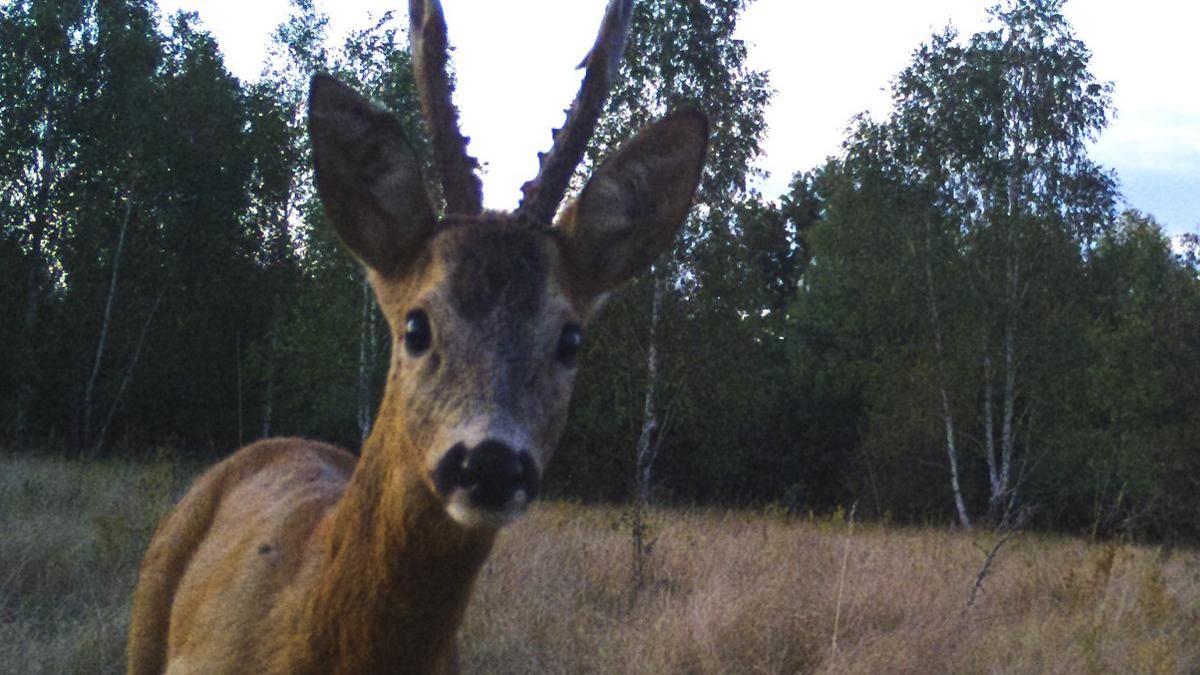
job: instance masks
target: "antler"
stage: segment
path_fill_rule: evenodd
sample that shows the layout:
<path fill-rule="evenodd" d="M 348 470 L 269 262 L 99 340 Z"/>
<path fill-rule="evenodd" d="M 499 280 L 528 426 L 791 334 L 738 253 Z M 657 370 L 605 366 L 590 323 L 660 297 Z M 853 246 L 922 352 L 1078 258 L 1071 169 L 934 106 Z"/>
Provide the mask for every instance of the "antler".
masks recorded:
<path fill-rule="evenodd" d="M 523 198 L 516 212 L 517 217 L 536 223 L 550 222 L 566 190 L 571 174 L 579 163 L 592 136 L 612 83 L 617 76 L 632 15 L 633 0 L 610 0 L 596 42 L 579 67 L 586 67 L 585 76 L 580 90 L 570 108 L 563 127 L 552 132 L 553 144 L 548 153 L 539 153 L 540 168 L 536 177 L 522 186 Z"/>
<path fill-rule="evenodd" d="M 441 180 L 448 213 L 474 215 L 482 212 L 482 191 L 480 179 L 475 172 L 479 165 L 478 160 L 467 153 L 466 147 L 468 139 L 461 134 L 458 123 L 458 112 L 451 99 L 451 89 L 446 69 L 447 57 L 447 31 L 440 0 L 409 0 L 410 40 L 415 76 L 423 114 L 433 150 L 434 167 Z"/>

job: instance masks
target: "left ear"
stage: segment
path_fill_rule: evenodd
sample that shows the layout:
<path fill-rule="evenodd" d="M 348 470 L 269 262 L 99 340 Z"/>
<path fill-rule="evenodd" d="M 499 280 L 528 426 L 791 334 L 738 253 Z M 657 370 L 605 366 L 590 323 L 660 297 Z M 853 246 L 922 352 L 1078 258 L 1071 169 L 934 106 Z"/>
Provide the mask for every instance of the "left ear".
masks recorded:
<path fill-rule="evenodd" d="M 404 135 L 399 118 L 368 101 L 332 76 L 319 74 L 313 77 L 310 91 L 308 120 L 317 188 L 328 216 L 341 239 L 367 266 L 386 276 L 403 275 L 434 232 L 436 219 L 421 177 L 420 164 Z"/>
<path fill-rule="evenodd" d="M 693 109 L 670 114 L 651 125 L 623 144 L 597 170 L 575 202 L 566 209 L 558 227 L 563 236 L 564 256 L 576 295 L 590 311 L 597 299 L 646 269 L 674 239 L 687 214 L 700 179 L 708 141 L 708 123 L 705 114 Z"/>

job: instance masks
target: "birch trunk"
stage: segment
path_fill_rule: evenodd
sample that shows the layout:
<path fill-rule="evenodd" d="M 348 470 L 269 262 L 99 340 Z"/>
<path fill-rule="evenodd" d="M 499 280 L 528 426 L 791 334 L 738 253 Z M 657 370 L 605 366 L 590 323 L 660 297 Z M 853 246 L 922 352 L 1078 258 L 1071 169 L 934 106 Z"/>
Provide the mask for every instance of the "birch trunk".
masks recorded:
<path fill-rule="evenodd" d="M 935 290 L 932 267 L 929 257 L 931 253 L 928 248 L 924 263 L 924 268 L 927 284 L 927 297 L 934 334 L 935 367 L 942 410 L 946 449 L 949 464 L 951 484 L 956 509 L 960 523 L 966 529 L 971 529 L 971 523 L 962 494 L 959 474 L 955 425 L 945 372 L 945 361 L 942 328 Z"/>
<path fill-rule="evenodd" d="M 150 311 L 139 333 L 132 356 L 107 414 L 105 420 L 98 433 L 92 451 L 93 456 L 99 454 L 106 433 L 113 419 L 125 392 L 132 378 L 133 373 L 139 360 L 146 336 L 165 293 L 165 287 L 160 290 Z"/>
<path fill-rule="evenodd" d="M 1004 288 L 1005 310 L 1003 339 L 1004 383 L 1002 408 L 1000 460 L 998 480 L 993 484 L 989 508 L 989 514 L 994 523 L 1006 522 L 1008 512 L 1013 503 L 1009 496 L 1010 485 L 1016 438 L 1015 424 L 1016 410 L 1017 366 L 1016 359 L 1017 320 L 1021 298 L 1020 252 L 1016 234 L 1017 221 L 1020 211 L 1018 200 L 1020 195 L 1019 178 L 1015 175 L 1009 175 L 1007 194 L 1007 228 Z"/>
<path fill-rule="evenodd" d="M 371 430 L 373 416 L 371 407 L 370 367 L 374 351 L 374 317 L 369 284 L 364 274 L 362 281 L 362 299 L 360 323 L 360 343 L 357 385 L 357 422 L 360 433 L 360 441 L 365 442 Z"/>
<path fill-rule="evenodd" d="M 131 220 L 133 209 L 133 185 L 131 184 L 126 200 L 123 217 L 114 251 L 109 285 L 92 369 L 85 386 L 82 415 L 83 421 L 80 447 L 92 446 L 91 426 L 95 387 L 102 364 L 115 300 L 119 271 L 127 230 Z"/>
<path fill-rule="evenodd" d="M 657 433 L 660 427 L 656 409 L 656 401 L 659 366 L 657 348 L 657 329 L 660 318 L 662 298 L 664 292 L 663 283 L 656 274 L 657 270 L 652 270 L 653 294 L 650 321 L 646 368 L 647 378 L 643 406 L 643 422 L 636 448 L 636 481 L 637 499 L 644 502 L 649 501 L 653 464 L 658 451 Z"/>
<path fill-rule="evenodd" d="M 998 504 L 1011 503 L 1006 499 L 1009 490 L 1016 437 L 1014 426 L 1015 422 L 1017 371 L 1016 355 L 1017 325 L 1016 321 L 1019 283 L 1019 273 L 1015 251 L 1009 268 L 1008 299 L 1009 305 L 1005 323 L 1004 346 L 1005 379 L 1003 397 L 1003 417 L 1001 431 L 1001 459 L 999 484 L 993 495 Z M 1005 519 L 1008 513 L 999 513 L 1000 519 Z"/>
<path fill-rule="evenodd" d="M 984 452 L 988 470 L 989 482 L 992 494 L 995 494 L 999 486 L 1000 476 L 996 454 L 995 439 L 994 400 L 994 376 L 992 359 L 987 337 L 983 341 L 984 400 Z"/>
<path fill-rule="evenodd" d="M 631 606 L 643 585 L 646 564 L 653 543 L 649 538 L 649 526 L 646 520 L 646 511 L 651 495 L 650 487 L 652 475 L 652 467 L 658 451 L 660 423 L 656 410 L 659 369 L 657 346 L 657 330 L 660 319 L 661 305 L 665 290 L 657 269 L 652 267 L 650 274 L 653 286 L 646 368 L 647 379 L 643 403 L 643 423 L 636 446 L 635 479 L 631 535 L 633 552 L 632 565 Z"/>

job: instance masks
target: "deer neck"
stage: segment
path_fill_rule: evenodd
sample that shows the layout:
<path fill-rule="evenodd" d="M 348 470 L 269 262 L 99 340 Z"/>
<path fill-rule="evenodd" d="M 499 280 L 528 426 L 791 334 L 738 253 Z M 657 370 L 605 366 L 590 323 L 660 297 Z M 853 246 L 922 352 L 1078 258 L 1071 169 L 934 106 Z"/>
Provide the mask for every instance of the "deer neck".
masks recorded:
<path fill-rule="evenodd" d="M 322 566 L 309 602 L 313 664 L 321 673 L 390 672 L 400 667 L 406 672 L 432 672 L 452 653 L 454 642 L 475 579 L 494 542 L 494 530 L 470 530 L 454 522 L 414 466 L 407 466 L 397 458 L 416 457 L 404 434 L 382 417 L 365 444 L 355 471 L 336 510 L 328 520 Z"/>

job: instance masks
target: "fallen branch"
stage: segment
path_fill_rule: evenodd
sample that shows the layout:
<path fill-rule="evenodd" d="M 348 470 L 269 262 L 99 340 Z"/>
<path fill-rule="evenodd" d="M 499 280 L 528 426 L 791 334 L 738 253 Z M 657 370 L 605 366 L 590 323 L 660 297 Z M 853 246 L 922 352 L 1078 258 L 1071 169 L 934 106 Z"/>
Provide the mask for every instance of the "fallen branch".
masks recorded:
<path fill-rule="evenodd" d="M 966 601 L 966 609 L 970 609 L 974 604 L 979 593 L 982 589 L 984 581 L 989 574 L 999 552 L 1003 546 L 1022 532 L 1024 526 L 1032 515 L 1033 509 L 1027 508 L 1021 510 L 1013 520 L 1011 526 L 1004 527 L 997 532 L 1002 535 L 987 553 L 983 564 L 976 576 L 975 581 Z"/>
<path fill-rule="evenodd" d="M 836 653 L 844 584 L 848 562 L 851 538 L 853 533 L 854 519 L 857 506 L 857 501 L 852 506 L 848 520 L 848 528 L 839 578 L 835 615 L 835 619 L 831 643 L 831 652 Z"/>

